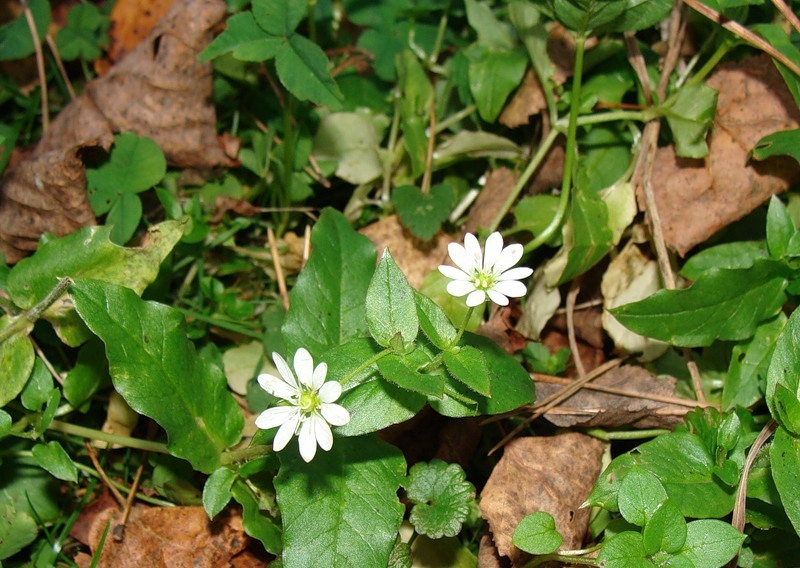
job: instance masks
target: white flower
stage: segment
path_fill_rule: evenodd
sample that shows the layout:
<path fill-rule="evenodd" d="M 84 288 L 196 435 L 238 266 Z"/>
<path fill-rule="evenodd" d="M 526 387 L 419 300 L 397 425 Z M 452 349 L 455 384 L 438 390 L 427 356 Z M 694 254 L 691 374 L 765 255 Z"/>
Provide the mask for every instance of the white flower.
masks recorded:
<path fill-rule="evenodd" d="M 456 297 L 466 296 L 466 306 L 475 307 L 485 302 L 487 298 L 499 305 L 506 306 L 509 302 L 508 297 L 523 297 L 526 293 L 526 287 L 520 280 L 532 275 L 533 270 L 526 267 L 511 268 L 522 258 L 523 248 L 521 244 L 512 244 L 504 248 L 502 235 L 494 231 L 485 241 L 485 251 L 482 251 L 477 239 L 473 234 L 465 234 L 464 246 L 451 242 L 448 247 L 449 255 L 458 268 L 446 265 L 439 266 L 439 272 L 453 280 L 447 284 L 447 292 Z"/>
<path fill-rule="evenodd" d="M 295 374 L 286 362 L 278 353 L 273 353 L 273 360 L 281 378 L 268 374 L 260 374 L 257 379 L 261 387 L 273 396 L 283 399 L 287 403 L 263 411 L 255 421 L 257 427 L 263 429 L 279 427 L 273 442 L 273 451 L 280 451 L 285 447 L 293 435 L 298 435 L 300 453 L 305 462 L 310 462 L 315 456 L 317 445 L 326 451 L 331 449 L 333 442 L 332 432 L 329 425 L 342 426 L 350 421 L 350 414 L 344 407 L 333 403 L 341 396 L 342 388 L 339 382 L 333 381 L 325 382 L 327 371 L 327 364 L 323 362 L 314 367 L 312 357 L 306 349 L 300 347 L 295 354 L 293 363 Z"/>

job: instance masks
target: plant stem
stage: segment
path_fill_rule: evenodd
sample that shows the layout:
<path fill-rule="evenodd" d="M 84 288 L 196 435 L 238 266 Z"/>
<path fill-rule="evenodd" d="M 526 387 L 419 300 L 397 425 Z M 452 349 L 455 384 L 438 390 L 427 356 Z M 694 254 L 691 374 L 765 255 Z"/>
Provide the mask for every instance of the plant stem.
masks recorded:
<path fill-rule="evenodd" d="M 591 428 L 584 432 L 588 435 L 604 441 L 621 440 L 636 440 L 656 437 L 661 435 L 670 433 L 671 431 L 667 429 L 649 429 L 641 430 L 619 431 L 607 431 L 597 428 Z"/>
<path fill-rule="evenodd" d="M 198 312 L 177 306 L 173 307 L 182 313 L 187 317 L 190 317 L 196 320 L 205 322 L 220 328 L 249 337 L 259 340 L 263 340 L 263 334 L 253 331 L 235 324 L 230 323 Z"/>
<path fill-rule="evenodd" d="M 168 501 L 147 496 L 141 493 L 136 493 L 136 498 L 143 502 L 158 506 L 167 507 L 175 507 L 174 503 Z M 74 462 L 75 466 L 80 470 L 85 473 L 99 479 L 101 477 L 94 469 L 79 462 Z M 130 494 L 130 488 L 123 484 L 112 479 L 108 479 L 109 483 L 124 493 Z"/>
<path fill-rule="evenodd" d="M 690 86 L 695 85 L 701 82 L 705 79 L 730 50 L 735 45 L 723 40 L 711 56 L 692 78 L 687 81 L 686 86 Z"/>
<path fill-rule="evenodd" d="M 436 134 L 440 133 L 450 127 L 450 126 L 459 122 L 463 119 L 469 116 L 477 110 L 477 106 L 474 104 L 470 104 L 459 111 L 451 115 L 437 124 L 434 130 Z"/>
<path fill-rule="evenodd" d="M 65 277 L 60 280 L 44 299 L 28 310 L 13 320 L 11 324 L 0 332 L 0 345 L 13 335 L 19 332 L 27 326 L 36 322 L 46 310 L 62 296 L 73 282 L 71 278 Z"/>
<path fill-rule="evenodd" d="M 372 365 L 385 356 L 393 352 L 392 348 L 386 348 L 369 359 L 360 365 L 355 369 L 346 375 L 340 380 L 340 384 L 344 385 L 352 379 L 362 371 Z"/>
<path fill-rule="evenodd" d="M 126 436 L 111 434 L 94 429 L 54 420 L 48 425 L 48 430 L 55 431 L 91 440 L 96 440 L 131 448 L 166 454 L 171 454 L 165 444 Z"/>
<path fill-rule="evenodd" d="M 243 448 L 230 450 L 223 452 L 220 458 L 220 462 L 224 465 L 245 461 L 263 456 L 270 452 L 271 448 L 266 445 L 255 445 Z"/>
<path fill-rule="evenodd" d="M 459 329 L 456 337 L 452 344 L 457 346 L 459 342 L 474 311 L 475 307 L 469 307 L 463 322 Z"/>
<path fill-rule="evenodd" d="M 525 565 L 525 568 L 532 568 L 550 561 L 558 561 L 567 564 L 576 564 L 594 566 L 600 566 L 600 564 L 595 558 L 585 558 L 562 554 L 556 553 L 538 556 Z"/>

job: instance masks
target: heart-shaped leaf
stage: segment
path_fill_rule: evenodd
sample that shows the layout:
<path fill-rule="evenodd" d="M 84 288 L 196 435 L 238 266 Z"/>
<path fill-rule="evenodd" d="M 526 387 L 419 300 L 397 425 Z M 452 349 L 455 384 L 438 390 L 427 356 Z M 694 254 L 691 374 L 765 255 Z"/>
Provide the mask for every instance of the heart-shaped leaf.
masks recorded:
<path fill-rule="evenodd" d="M 416 236 L 425 241 L 429 240 L 441 229 L 442 223 L 450 216 L 454 194 L 452 188 L 445 184 L 438 184 L 430 188 L 430 193 L 423 193 L 417 186 L 407 185 L 395 188 L 392 194 L 392 200 L 403 226 L 407 228 Z"/>

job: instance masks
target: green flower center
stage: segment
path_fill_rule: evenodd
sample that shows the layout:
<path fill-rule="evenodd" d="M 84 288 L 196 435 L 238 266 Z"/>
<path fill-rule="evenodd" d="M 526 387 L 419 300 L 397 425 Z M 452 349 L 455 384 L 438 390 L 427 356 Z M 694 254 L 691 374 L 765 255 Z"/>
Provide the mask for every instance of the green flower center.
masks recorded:
<path fill-rule="evenodd" d="M 320 400 L 316 393 L 305 391 L 300 395 L 298 406 L 304 414 L 309 414 L 318 409 L 320 405 Z"/>
<path fill-rule="evenodd" d="M 496 282 L 496 278 L 494 274 L 490 272 L 481 271 L 477 271 L 474 275 L 472 279 L 472 283 L 475 287 L 477 289 L 485 292 L 491 289 L 495 286 Z"/>

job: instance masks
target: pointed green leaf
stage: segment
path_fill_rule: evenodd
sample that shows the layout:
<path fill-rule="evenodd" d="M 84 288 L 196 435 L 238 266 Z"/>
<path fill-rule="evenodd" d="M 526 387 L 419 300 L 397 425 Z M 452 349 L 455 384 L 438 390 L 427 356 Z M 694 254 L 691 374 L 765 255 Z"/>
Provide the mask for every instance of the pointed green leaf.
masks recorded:
<path fill-rule="evenodd" d="M 520 85 L 527 66 L 527 57 L 518 51 L 499 51 L 483 50 L 478 54 L 473 56 L 469 66 L 469 79 L 470 89 L 477 105 L 481 118 L 489 122 L 494 122 L 502 110 L 509 95 Z"/>
<path fill-rule="evenodd" d="M 270 35 L 280 37 L 288 37 L 293 33 L 307 13 L 308 9 L 306 0 L 252 0 L 252 13 L 259 26 Z"/>
<path fill-rule="evenodd" d="M 226 506 L 232 497 L 231 488 L 237 476 L 234 471 L 226 467 L 221 467 L 214 471 L 207 479 L 203 489 L 202 499 L 204 508 L 209 518 L 212 519 Z"/>
<path fill-rule="evenodd" d="M 626 531 L 617 534 L 606 540 L 597 557 L 603 567 L 608 568 L 656 568 L 655 564 L 647 559 L 647 555 L 645 551 L 641 533 L 630 531 Z"/>
<path fill-rule="evenodd" d="M 0 407 L 4 406 L 17 397 L 22 391 L 31 374 L 34 365 L 35 357 L 33 346 L 28 336 L 33 324 L 29 324 L 27 329 L 12 335 L 2 343 L 0 343 Z M 11 325 L 17 318 L 6 315 L 0 318 L 0 331 Z"/>
<path fill-rule="evenodd" d="M 746 536 L 738 531 L 728 523 L 714 519 L 706 519 L 693 521 L 688 523 L 686 541 L 682 551 L 676 556 L 686 558 L 697 568 L 718 568 L 724 565 L 736 556 Z"/>
<path fill-rule="evenodd" d="M 439 398 L 443 395 L 444 382 L 443 377 L 437 374 L 426 374 L 420 373 L 409 367 L 407 363 L 399 356 L 394 354 L 390 354 L 378 360 L 377 365 L 380 372 L 383 377 L 390 382 L 402 388 L 428 396 Z"/>
<path fill-rule="evenodd" d="M 318 357 L 327 350 L 357 336 L 365 335 L 367 331 L 365 311 L 365 299 L 370 280 L 375 269 L 375 248 L 368 238 L 356 232 L 342 214 L 332 209 L 325 208 L 312 232 L 311 239 L 313 250 L 291 293 L 291 305 L 281 329 L 288 353 L 302 347 L 306 348 L 314 357 Z"/>
<path fill-rule="evenodd" d="M 67 374 L 63 386 L 64 397 L 73 407 L 78 408 L 88 401 L 92 396 L 104 383 L 110 384 L 110 378 L 108 374 L 108 363 L 105 357 L 104 346 L 99 339 L 93 338 L 80 347 L 75 365 Z"/>
<path fill-rule="evenodd" d="M 672 132 L 677 156 L 689 158 L 702 158 L 708 155 L 708 147 L 706 143 L 706 134 L 713 120 L 717 102 L 718 91 L 701 83 L 683 87 L 670 104 L 662 109 Z"/>
<path fill-rule="evenodd" d="M 50 398 L 54 385 L 53 377 L 41 359 L 37 358 L 34 363 L 33 369 L 27 382 L 21 394 L 20 399 L 25 408 L 33 412 L 40 412 Z"/>
<path fill-rule="evenodd" d="M 758 160 L 764 160 L 770 157 L 786 155 L 791 157 L 798 162 L 800 162 L 800 129 L 795 129 L 776 132 L 763 138 L 758 141 L 752 151 L 752 157 Z"/>
<path fill-rule="evenodd" d="M 465 0 L 466 15 L 470 26 L 475 30 L 478 36 L 478 44 L 488 48 L 499 49 L 509 49 L 513 47 L 514 41 L 507 25 L 500 22 L 497 18 L 492 8 L 488 3 L 475 0 Z"/>
<path fill-rule="evenodd" d="M 443 352 L 443 360 L 448 371 L 453 377 L 471 389 L 482 395 L 487 397 L 491 396 L 491 388 L 489 374 L 485 359 L 480 351 L 471 346 L 465 346 L 456 350 Z"/>
<path fill-rule="evenodd" d="M 609 224 L 609 207 L 596 192 L 579 185 L 576 187 L 570 215 L 572 234 L 570 240 L 565 234 L 564 241 L 566 246 L 570 243 L 566 265 L 558 280 L 558 284 L 570 281 L 593 266 L 605 256 L 613 245 L 613 239 L 614 235 Z"/>
<path fill-rule="evenodd" d="M 64 449 L 58 441 L 52 441 L 46 444 L 37 444 L 32 449 L 32 454 L 37 463 L 55 477 L 62 480 L 77 483 L 78 479 L 77 474 L 77 468 Z"/>
<path fill-rule="evenodd" d="M 328 69 L 329 61 L 320 47 L 315 43 L 300 35 L 294 34 L 281 44 L 276 53 L 276 67 L 281 83 L 298 99 L 302 101 L 308 100 L 314 103 L 330 107 L 334 110 L 338 110 L 341 106 L 343 97 Z"/>
<path fill-rule="evenodd" d="M 269 553 L 279 555 L 282 549 L 281 532 L 277 521 L 266 512 L 259 508 L 259 501 L 250 488 L 243 480 L 236 480 L 231 487 L 232 496 L 242 507 L 243 526 L 247 534 L 261 542 Z"/>
<path fill-rule="evenodd" d="M 800 395 L 800 377 L 798 373 L 800 369 L 800 317 L 800 310 L 795 310 L 789 318 L 787 323 L 777 340 L 767 374 L 766 401 L 772 415 L 785 428 L 791 432 L 798 433 L 797 413 L 798 399 Z M 778 386 L 784 387 L 778 394 Z"/>
<path fill-rule="evenodd" d="M 562 544 L 563 538 L 556 528 L 554 518 L 548 513 L 540 511 L 525 516 L 516 527 L 513 534 L 513 544 L 528 553 L 538 555 L 549 554 L 556 551 Z"/>
<path fill-rule="evenodd" d="M 252 62 L 261 62 L 274 58 L 282 42 L 282 38 L 270 36 L 259 26 L 251 12 L 244 12 L 231 16 L 226 23 L 226 29 L 198 55 L 198 61 L 205 62 L 230 52 L 237 60 Z"/>
<path fill-rule="evenodd" d="M 774 481 L 780 495 L 780 501 L 797 534 L 800 535 L 800 493 L 798 489 L 800 485 L 800 438 L 792 435 L 783 428 L 779 427 L 776 432 L 770 450 L 772 474 Z"/>
<path fill-rule="evenodd" d="M 305 464 L 295 452 L 282 452 L 281 457 L 282 466 L 274 481 L 284 529 L 283 565 L 298 568 L 323 566 L 332 568 L 386 566 L 404 513 L 404 507 L 398 500 L 396 492 L 405 476 L 406 467 L 402 452 L 372 436 L 335 439 L 331 452 L 318 452 L 311 464 Z"/>
<path fill-rule="evenodd" d="M 727 270 L 713 269 L 704 272 L 692 286 L 683 290 L 663 290 L 641 301 L 609 310 L 622 324 L 639 334 L 669 342 L 679 346 L 706 346 L 717 340 L 742 340 L 752 336 L 760 322 L 776 314 L 786 299 L 787 269 L 784 263 L 768 259 L 756 259 L 751 268 Z"/>
<path fill-rule="evenodd" d="M 409 519 L 417 533 L 436 539 L 455 536 L 461 531 L 462 525 L 467 519 L 470 511 L 470 504 L 474 503 L 475 487 L 466 478 L 464 470 L 457 464 L 449 464 L 435 458 L 428 463 L 422 462 L 415 464 L 409 471 L 408 480 L 405 484 L 407 497 L 413 505 Z"/>
<path fill-rule="evenodd" d="M 642 532 L 644 548 L 648 554 L 654 554 L 659 551 L 674 553 L 680 551 L 686 541 L 687 531 L 687 524 L 677 505 L 667 498 L 655 511 L 649 519 Z"/>
<path fill-rule="evenodd" d="M 416 338 L 419 328 L 419 321 L 414 300 L 413 290 L 386 248 L 370 282 L 366 298 L 366 317 L 370 332 L 375 340 L 382 346 L 388 347 L 393 338 L 399 335 L 406 347 L 410 346 Z"/>
<path fill-rule="evenodd" d="M 414 291 L 414 296 L 417 308 L 417 313 L 422 331 L 431 342 L 440 349 L 445 350 L 452 346 L 456 339 L 457 335 L 457 330 L 445 313 L 435 302 L 420 292 Z"/>
<path fill-rule="evenodd" d="M 713 268 L 726 269 L 751 268 L 757 259 L 770 258 L 765 241 L 739 241 L 741 242 L 725 243 L 705 249 L 689 258 L 681 270 L 681 274 L 690 280 L 697 280 L 701 274 Z"/>
<path fill-rule="evenodd" d="M 766 229 L 767 243 L 770 256 L 775 259 L 780 259 L 785 256 L 792 238 L 797 231 L 786 207 L 778 197 L 773 195 L 768 206 Z"/>
<path fill-rule="evenodd" d="M 618 503 L 620 512 L 626 521 L 637 526 L 643 527 L 667 498 L 667 494 L 663 486 L 657 477 L 648 471 L 638 468 L 634 468 L 623 478 L 619 488 Z"/>
<path fill-rule="evenodd" d="M 97 281 L 76 281 L 71 290 L 76 309 L 91 330 L 105 343 L 110 372 L 115 388 L 133 410 L 153 419 L 166 430 L 169 440 L 168 446 L 173 455 L 189 460 L 198 471 L 210 472 L 218 467 L 222 451 L 239 441 L 243 425 L 242 413 L 227 388 L 226 380 L 220 368 L 210 361 L 198 355 L 193 345 L 186 337 L 186 327 L 181 313 L 164 305 L 143 301 L 130 289 Z"/>

